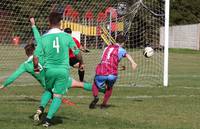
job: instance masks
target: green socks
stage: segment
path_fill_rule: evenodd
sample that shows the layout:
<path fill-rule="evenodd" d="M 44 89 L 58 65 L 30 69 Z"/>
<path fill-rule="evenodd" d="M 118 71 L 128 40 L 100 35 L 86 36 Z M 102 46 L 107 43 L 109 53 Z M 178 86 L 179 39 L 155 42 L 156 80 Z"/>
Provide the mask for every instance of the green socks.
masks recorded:
<path fill-rule="evenodd" d="M 105 93 L 106 89 L 105 88 L 101 88 L 100 90 L 99 88 L 99 92 L 104 93 Z"/>
<path fill-rule="evenodd" d="M 90 83 L 85 82 L 84 85 L 83 89 L 87 91 L 92 91 L 92 84 Z M 98 90 L 102 93 L 105 93 L 106 89 L 105 91 L 105 88 L 103 88 L 101 89 Z"/>
<path fill-rule="evenodd" d="M 41 98 L 40 107 L 41 105 L 44 109 L 45 108 L 52 96 L 52 93 L 48 91 L 45 91 L 42 96 Z"/>
<path fill-rule="evenodd" d="M 52 119 L 53 115 L 56 113 L 60 106 L 62 101 L 61 98 L 54 97 L 49 109 L 47 116 L 48 119 Z"/>
<path fill-rule="evenodd" d="M 85 82 L 84 85 L 83 89 L 87 91 L 92 91 L 92 84 L 90 83 Z"/>

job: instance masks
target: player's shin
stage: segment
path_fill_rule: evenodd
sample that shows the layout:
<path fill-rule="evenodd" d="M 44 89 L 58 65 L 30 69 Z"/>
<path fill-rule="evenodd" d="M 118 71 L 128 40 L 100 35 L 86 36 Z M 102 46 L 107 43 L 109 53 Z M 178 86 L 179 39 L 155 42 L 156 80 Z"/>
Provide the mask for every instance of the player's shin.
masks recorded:
<path fill-rule="evenodd" d="M 112 94 L 112 88 L 108 88 L 108 90 L 107 88 L 105 93 L 103 102 L 101 106 L 106 106 L 110 97 Z"/>
<path fill-rule="evenodd" d="M 45 91 L 42 96 L 41 99 L 40 105 L 35 114 L 33 119 L 35 120 L 33 121 L 40 121 L 40 118 L 44 110 L 44 109 L 51 98 L 52 97 L 52 93 L 48 91 Z"/>
<path fill-rule="evenodd" d="M 96 105 L 99 100 L 98 96 L 98 92 L 99 92 L 97 87 L 94 81 L 92 88 L 94 98 L 92 102 L 90 103 L 89 107 L 90 109 L 94 109 Z"/>
<path fill-rule="evenodd" d="M 61 104 L 62 100 L 61 101 L 61 97 L 54 97 L 50 106 L 47 116 L 48 119 L 52 119 L 52 118 L 59 108 Z"/>
<path fill-rule="evenodd" d="M 51 104 L 46 118 L 43 124 L 44 127 L 49 127 L 51 124 L 51 120 L 54 115 L 58 110 L 62 102 L 61 95 L 57 94 L 54 94 L 54 97 Z"/>
<path fill-rule="evenodd" d="M 49 101 L 52 97 L 52 93 L 48 91 L 45 91 L 42 96 L 41 99 L 40 106 L 44 108 L 45 108 Z"/>
<path fill-rule="evenodd" d="M 84 75 L 85 71 L 83 70 L 78 70 L 79 79 L 82 83 L 84 80 Z"/>
<path fill-rule="evenodd" d="M 98 96 L 98 93 L 99 91 L 95 83 L 95 81 L 92 86 L 92 88 L 93 96 L 96 97 Z"/>

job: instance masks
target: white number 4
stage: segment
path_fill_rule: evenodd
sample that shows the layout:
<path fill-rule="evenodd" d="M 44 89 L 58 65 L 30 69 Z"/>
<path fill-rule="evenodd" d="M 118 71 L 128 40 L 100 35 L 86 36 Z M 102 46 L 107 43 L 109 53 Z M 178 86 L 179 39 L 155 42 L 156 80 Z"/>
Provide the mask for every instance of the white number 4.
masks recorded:
<path fill-rule="evenodd" d="M 56 48 L 57 49 L 57 53 L 59 53 L 59 47 L 60 49 L 58 37 L 55 38 L 57 39 L 53 41 L 53 48 Z"/>

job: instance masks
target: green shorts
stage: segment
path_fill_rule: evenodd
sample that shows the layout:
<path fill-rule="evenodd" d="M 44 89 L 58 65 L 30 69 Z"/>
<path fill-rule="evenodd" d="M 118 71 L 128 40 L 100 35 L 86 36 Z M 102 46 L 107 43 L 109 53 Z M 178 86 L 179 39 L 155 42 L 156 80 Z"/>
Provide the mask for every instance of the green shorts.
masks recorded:
<path fill-rule="evenodd" d="M 41 70 L 39 74 L 35 74 L 33 75 L 41 85 L 43 87 L 41 88 L 46 88 L 45 75 L 45 71 L 43 70 Z"/>
<path fill-rule="evenodd" d="M 60 94 L 62 95 L 66 93 L 67 83 L 68 85 L 69 74 L 69 70 L 65 68 L 47 68 L 49 69 L 45 69 L 45 78 L 46 86 L 46 90 L 50 90 L 54 93 L 56 94 Z"/>
<path fill-rule="evenodd" d="M 72 83 L 73 79 L 72 77 L 69 77 L 67 84 L 67 89 L 70 89 L 72 87 Z"/>

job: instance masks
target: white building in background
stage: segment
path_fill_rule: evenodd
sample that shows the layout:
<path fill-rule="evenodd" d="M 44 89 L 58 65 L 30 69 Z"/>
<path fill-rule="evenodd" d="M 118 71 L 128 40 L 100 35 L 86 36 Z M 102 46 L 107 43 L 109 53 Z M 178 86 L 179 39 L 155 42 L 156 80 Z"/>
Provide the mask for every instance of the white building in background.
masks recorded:
<path fill-rule="evenodd" d="M 169 48 L 186 48 L 196 50 L 200 50 L 200 24 L 194 24 L 190 25 L 182 25 L 174 26 L 170 26 L 169 31 Z M 163 26 L 160 30 L 160 45 L 164 46 L 164 28 Z"/>

